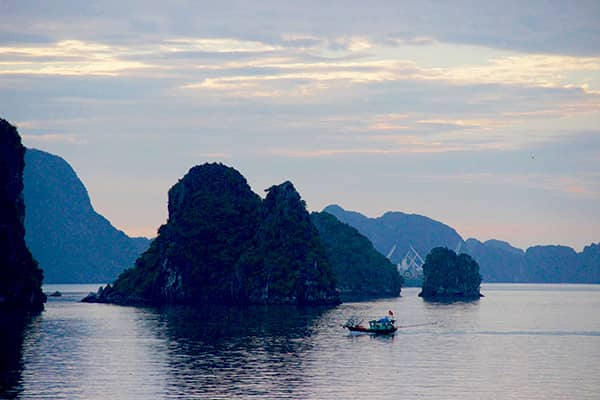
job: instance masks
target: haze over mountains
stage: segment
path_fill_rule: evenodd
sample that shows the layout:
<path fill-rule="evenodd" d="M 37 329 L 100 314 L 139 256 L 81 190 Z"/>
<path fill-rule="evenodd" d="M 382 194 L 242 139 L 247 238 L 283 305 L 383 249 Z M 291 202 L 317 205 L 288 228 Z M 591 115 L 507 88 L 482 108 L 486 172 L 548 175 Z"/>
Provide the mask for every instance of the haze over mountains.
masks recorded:
<path fill-rule="evenodd" d="M 123 232 L 117 229 L 105 218 L 93 209 L 87 190 L 70 165 L 62 158 L 40 150 L 27 149 L 25 156 L 24 185 L 26 243 L 44 271 L 44 283 L 78 283 L 85 282 L 102 283 L 113 281 L 124 269 L 133 265 L 136 259 L 149 245 L 150 241 L 145 238 L 130 238 Z"/>
<path fill-rule="evenodd" d="M 397 264 L 401 262 L 411 245 L 424 257 L 433 247 L 442 246 L 469 254 L 479 263 L 484 282 L 515 282 L 548 283 L 567 282 L 600 283 L 600 243 L 586 246 L 580 254 L 568 246 L 533 246 L 524 251 L 500 240 L 490 240 L 482 242 L 472 238 L 465 241 L 454 229 L 442 223 L 423 216 L 398 212 L 388 212 L 377 218 L 369 218 L 357 212 L 348 211 L 337 205 L 329 205 L 323 211 L 333 214 L 340 220 L 353 226 L 371 240 L 377 250 L 386 255 L 392 253 L 390 259 Z"/>

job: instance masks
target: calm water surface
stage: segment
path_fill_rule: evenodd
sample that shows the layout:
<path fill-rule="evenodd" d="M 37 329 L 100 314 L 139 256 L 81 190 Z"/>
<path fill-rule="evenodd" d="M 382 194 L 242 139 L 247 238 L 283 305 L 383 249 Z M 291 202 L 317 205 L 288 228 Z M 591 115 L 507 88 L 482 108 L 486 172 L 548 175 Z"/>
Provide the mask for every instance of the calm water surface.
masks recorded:
<path fill-rule="evenodd" d="M 27 324 L 13 346 L 15 354 L 8 358 L 8 379 L 3 380 L 0 397 L 31 399 L 223 399 L 237 398 L 344 399 L 350 398 L 399 399 L 600 399 L 600 285 L 484 285 L 486 297 L 476 303 L 434 304 L 422 302 L 414 288 L 404 289 L 402 298 L 344 304 L 334 308 L 254 307 L 242 309 L 220 307 L 202 308 L 176 307 L 154 309 L 78 303 L 81 297 L 98 286 L 72 285 L 46 286 L 44 291 L 62 290 L 64 297 L 49 299 L 44 313 Z M 370 318 L 384 315 L 388 309 L 393 309 L 402 328 L 394 337 L 352 336 L 340 328 L 347 318 L 354 315 Z"/>

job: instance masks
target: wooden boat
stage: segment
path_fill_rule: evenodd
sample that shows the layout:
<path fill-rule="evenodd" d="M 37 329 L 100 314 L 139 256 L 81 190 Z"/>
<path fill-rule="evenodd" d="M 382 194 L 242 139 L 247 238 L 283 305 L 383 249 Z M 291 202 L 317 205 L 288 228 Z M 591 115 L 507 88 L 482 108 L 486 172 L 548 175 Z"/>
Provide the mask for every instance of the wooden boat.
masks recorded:
<path fill-rule="evenodd" d="M 395 325 L 395 320 L 387 316 L 377 320 L 371 320 L 368 327 L 362 326 L 362 320 L 358 321 L 354 318 L 349 319 L 343 327 L 346 328 L 351 332 L 371 333 L 376 334 L 392 334 L 396 332 L 398 328 Z M 393 316 L 393 314 L 390 310 L 390 315 Z"/>

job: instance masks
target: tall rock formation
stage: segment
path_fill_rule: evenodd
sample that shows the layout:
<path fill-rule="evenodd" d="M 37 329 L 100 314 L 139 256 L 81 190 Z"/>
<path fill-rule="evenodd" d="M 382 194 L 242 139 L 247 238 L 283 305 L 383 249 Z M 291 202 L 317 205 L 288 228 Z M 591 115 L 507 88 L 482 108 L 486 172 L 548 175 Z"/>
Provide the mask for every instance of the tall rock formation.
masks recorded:
<path fill-rule="evenodd" d="M 22 310 L 28 312 L 38 312 L 43 310 L 43 304 L 46 299 L 41 289 L 43 273 L 27 248 L 24 237 L 25 233 L 24 224 L 25 210 L 22 192 L 23 190 L 24 148 L 21 143 L 21 139 L 15 127 L 3 119 L 0 119 L 0 309 L 9 310 Z"/>
<path fill-rule="evenodd" d="M 332 265 L 337 287 L 343 295 L 352 296 L 369 296 L 386 297 L 399 295 L 403 281 L 396 266 L 374 248 L 370 240 L 348 224 L 341 222 L 334 216 L 326 212 L 311 213 L 311 220 L 317 228 L 328 257 Z"/>
<path fill-rule="evenodd" d="M 264 202 L 250 189 L 244 177 L 235 169 L 219 164 L 206 164 L 192 168 L 169 192 L 169 218 L 148 250 L 137 260 L 135 268 L 125 271 L 112 286 L 107 287 L 87 300 L 128 304 L 207 303 L 311 304 L 330 304 L 339 302 L 330 267 L 315 228 L 311 223 L 303 201 L 290 182 L 271 187 Z"/>
<path fill-rule="evenodd" d="M 71 166 L 63 158 L 38 150 L 28 148 L 25 155 L 24 192 L 26 211 L 25 224 L 27 245 L 44 270 L 46 283 L 101 283 L 113 281 L 124 269 L 133 266 L 136 258 L 149 247 L 149 240 L 145 238 L 130 238 L 123 232 L 114 228 L 108 220 L 94 210 L 85 187 Z"/>

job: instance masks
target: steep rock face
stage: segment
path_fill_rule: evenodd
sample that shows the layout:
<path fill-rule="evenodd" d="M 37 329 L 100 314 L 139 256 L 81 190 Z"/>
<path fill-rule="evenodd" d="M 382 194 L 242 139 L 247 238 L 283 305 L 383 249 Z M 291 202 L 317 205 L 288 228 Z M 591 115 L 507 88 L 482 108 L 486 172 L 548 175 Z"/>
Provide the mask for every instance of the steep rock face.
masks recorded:
<path fill-rule="evenodd" d="M 369 239 L 364 236 L 354 228 L 347 224 L 341 222 L 334 216 L 326 212 L 311 213 L 311 220 L 317 228 L 329 260 L 331 262 L 338 290 L 344 295 L 355 296 L 399 296 L 403 280 L 396 267 L 384 256 L 376 251 Z"/>
<path fill-rule="evenodd" d="M 137 258 L 149 246 L 149 240 L 144 238 L 130 238 L 123 232 L 114 228 L 108 220 L 94 211 L 86 189 L 70 165 L 62 158 L 39 150 L 29 149 L 25 153 L 24 194 L 27 213 L 25 220 L 27 244 L 45 272 L 45 283 L 91 283 L 112 281 L 126 268 L 132 266 Z"/>
<path fill-rule="evenodd" d="M 423 269 L 424 276 L 422 290 L 419 296 L 430 300 L 466 300 L 479 299 L 481 296 L 480 291 L 481 276 L 479 273 L 479 266 L 475 260 L 466 254 L 462 254 L 458 255 L 453 251 L 446 248 L 439 247 L 434 249 L 427 255 Z"/>
<path fill-rule="evenodd" d="M 40 312 L 46 299 L 41 290 L 43 274 L 27 247 L 25 241 L 24 219 L 25 211 L 22 193 L 23 188 L 24 148 L 17 130 L 4 119 L 0 119 L 0 309 L 9 310 L 19 310 L 35 312 Z"/>
<path fill-rule="evenodd" d="M 390 260 L 395 264 L 399 264 L 405 256 L 411 244 L 421 255 L 427 254 L 434 247 L 441 246 L 454 249 L 464 241 L 453 228 L 424 216 L 394 212 L 386 212 L 383 216 L 376 218 L 369 218 L 359 213 L 348 211 L 336 205 L 331 205 L 322 210 L 335 216 L 341 221 L 352 226 L 368 238 L 379 252 L 385 255 L 391 253 Z"/>
<path fill-rule="evenodd" d="M 171 303 L 233 302 L 239 301 L 242 284 L 234 268 L 259 226 L 261 215 L 261 200 L 249 187 L 244 177 L 235 170 L 218 164 L 208 164 L 192 168 L 182 179 L 169 190 L 169 218 L 166 224 L 160 227 L 158 236 L 147 251 L 136 261 L 136 267 L 123 273 L 115 283 L 115 290 L 128 302 Z"/>
<path fill-rule="evenodd" d="M 270 188 L 264 202 L 251 190 L 243 176 L 235 169 L 219 164 L 206 164 L 192 168 L 169 192 L 169 220 L 159 230 L 159 234 L 150 247 L 137 261 L 135 268 L 125 271 L 117 280 L 113 287 L 109 286 L 87 301 L 113 302 L 125 304 L 148 303 L 154 304 L 177 303 L 231 303 L 302 304 L 334 303 L 339 302 L 330 270 L 315 228 L 310 223 L 309 216 L 299 195 L 289 182 Z"/>
<path fill-rule="evenodd" d="M 335 303 L 339 301 L 335 289 L 333 274 L 317 230 L 311 221 L 305 205 L 290 181 L 266 189 L 267 195 L 263 203 L 263 219 L 255 237 L 254 244 L 241 264 L 249 278 L 247 287 L 250 303 L 304 304 Z"/>

